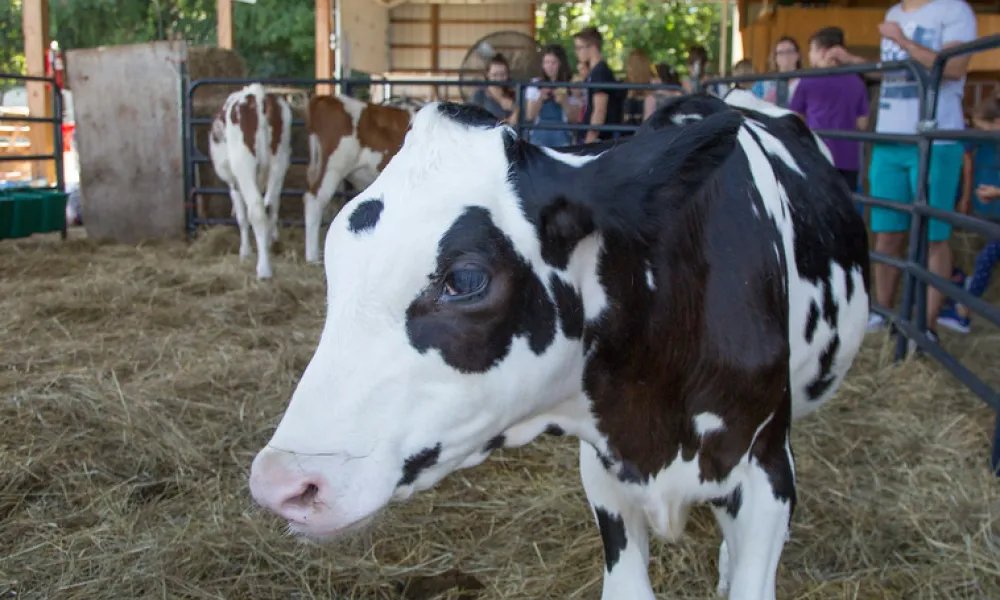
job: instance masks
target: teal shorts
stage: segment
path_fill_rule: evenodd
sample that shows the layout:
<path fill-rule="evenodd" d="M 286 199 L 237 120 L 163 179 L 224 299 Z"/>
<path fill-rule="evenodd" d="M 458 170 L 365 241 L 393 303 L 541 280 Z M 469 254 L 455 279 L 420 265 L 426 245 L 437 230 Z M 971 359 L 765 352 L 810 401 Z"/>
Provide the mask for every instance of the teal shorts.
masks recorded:
<path fill-rule="evenodd" d="M 870 196 L 905 203 L 912 203 L 916 194 L 918 170 L 918 149 L 916 145 L 878 143 L 873 145 L 869 170 Z M 928 205 L 943 210 L 954 211 L 962 173 L 964 146 L 958 143 L 933 144 L 930 161 Z M 910 227 L 910 216 L 906 213 L 872 206 L 870 216 L 870 228 L 875 233 L 908 231 Z M 935 219 L 930 219 L 928 227 L 929 241 L 936 242 L 948 240 L 952 225 Z"/>

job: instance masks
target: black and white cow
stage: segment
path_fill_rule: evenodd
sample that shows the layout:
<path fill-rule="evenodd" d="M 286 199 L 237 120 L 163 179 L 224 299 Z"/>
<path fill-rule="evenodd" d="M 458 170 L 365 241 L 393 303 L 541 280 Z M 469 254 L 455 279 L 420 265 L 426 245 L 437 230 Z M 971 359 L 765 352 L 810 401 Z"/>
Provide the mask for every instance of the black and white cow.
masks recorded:
<path fill-rule="evenodd" d="M 653 599 L 648 573 L 648 530 L 670 541 L 681 537 L 691 505 L 711 502 L 725 538 L 719 554 L 719 594 L 744 600 L 775 599 L 776 572 L 797 495 L 789 433 L 791 423 L 832 397 L 862 344 L 868 316 L 869 258 L 865 226 L 826 149 L 797 116 L 737 91 L 724 100 L 700 95 L 681 98 L 662 108 L 634 138 L 569 154 L 530 145 L 476 107 L 434 103 L 418 111 L 404 145 L 376 180 L 335 218 L 325 240 L 328 311 L 320 342 L 271 441 L 253 460 L 250 486 L 255 501 L 288 520 L 292 531 L 321 540 L 359 529 L 387 504 L 431 487 L 453 471 L 478 465 L 496 448 L 522 446 L 546 431 L 580 438 L 580 473 L 606 549 L 603 599 Z"/>

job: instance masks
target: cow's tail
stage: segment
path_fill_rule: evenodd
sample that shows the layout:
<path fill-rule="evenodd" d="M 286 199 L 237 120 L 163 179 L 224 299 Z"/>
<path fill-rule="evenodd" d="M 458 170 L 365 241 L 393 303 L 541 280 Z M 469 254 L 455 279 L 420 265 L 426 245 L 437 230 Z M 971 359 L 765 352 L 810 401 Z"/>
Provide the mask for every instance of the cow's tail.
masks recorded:
<path fill-rule="evenodd" d="M 306 176 L 308 184 L 311 189 L 318 187 L 322 174 L 321 170 L 322 166 L 322 148 L 321 141 L 317 133 L 311 132 L 308 137 L 309 149 L 309 159 Z"/>
<path fill-rule="evenodd" d="M 251 83 L 246 89 L 249 95 L 254 97 L 256 106 L 257 118 L 257 128 L 254 141 L 254 151 L 257 158 L 258 164 L 265 163 L 269 156 L 270 138 L 270 126 L 265 111 L 265 105 L 266 93 L 262 85 L 258 83 Z"/>

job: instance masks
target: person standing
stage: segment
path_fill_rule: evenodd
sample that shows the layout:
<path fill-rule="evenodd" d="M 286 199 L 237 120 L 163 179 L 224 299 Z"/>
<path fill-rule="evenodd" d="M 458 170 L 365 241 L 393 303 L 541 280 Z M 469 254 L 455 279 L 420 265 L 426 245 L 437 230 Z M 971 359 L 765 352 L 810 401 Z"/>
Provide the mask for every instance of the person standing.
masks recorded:
<path fill-rule="evenodd" d="M 865 130 L 868 124 L 868 98 L 867 89 L 861 77 L 855 74 L 838 74 L 815 77 L 801 78 L 788 105 L 789 109 L 804 116 L 808 126 L 815 130 Z M 852 192 L 858 191 L 858 178 L 860 167 L 861 142 L 849 140 L 823 138 L 834 159 L 834 163 Z M 827 27 L 818 31 L 809 38 L 809 55 L 810 67 L 825 68 L 836 66 L 826 55 L 830 48 L 843 46 L 843 31 L 836 27 Z"/>
<path fill-rule="evenodd" d="M 787 107 L 800 81 L 799 78 L 764 80 L 756 82 L 752 88 L 752 92 L 757 96 L 780 107 Z M 781 73 L 802 69 L 802 59 L 798 44 L 794 38 L 787 36 L 783 36 L 776 42 L 770 61 L 771 70 Z"/>
<path fill-rule="evenodd" d="M 528 86 L 525 91 L 526 107 L 526 120 L 533 123 L 577 123 L 579 118 L 577 105 L 566 88 Z M 560 44 L 548 44 L 543 50 L 542 77 L 535 79 L 550 82 L 569 82 L 573 76 L 565 50 Z M 538 128 L 529 130 L 528 138 L 534 145 L 553 147 L 571 145 L 573 136 L 571 131 Z"/>
<path fill-rule="evenodd" d="M 499 120 L 511 125 L 516 125 L 518 118 L 518 109 L 513 86 L 508 85 L 511 80 L 509 63 L 503 55 L 498 53 L 488 61 L 485 77 L 487 81 L 495 82 L 497 84 L 478 88 L 472 96 L 470 103 L 484 108 L 492 114 Z"/>
<path fill-rule="evenodd" d="M 883 62 L 912 59 L 931 69 L 939 51 L 977 39 L 976 15 L 964 0 L 903 0 L 887 10 L 885 20 L 879 26 L 881 37 L 881 58 Z M 874 196 L 904 203 L 913 203 L 918 183 L 918 148 L 911 144 L 874 143 L 869 170 L 870 194 Z M 912 134 L 917 133 L 921 103 L 918 84 L 908 70 L 883 73 L 876 130 L 881 133 Z M 963 144 L 954 141 L 938 140 L 932 145 L 927 198 L 929 205 L 944 210 L 953 210 L 958 193 L 963 161 Z M 961 130 L 965 128 L 962 104 L 965 78 L 970 58 L 967 54 L 947 61 L 939 90 L 936 118 L 938 128 L 944 130 Z M 898 258 L 903 255 L 905 235 L 909 228 L 909 214 L 872 206 L 870 215 L 871 229 L 875 235 L 875 251 Z M 953 260 L 949 241 L 951 225 L 931 218 L 928 228 L 928 268 L 944 279 L 951 277 Z M 894 267 L 880 263 L 874 263 L 875 301 L 887 308 L 893 307 L 899 271 Z M 936 320 L 945 298 L 934 286 L 929 286 L 927 304 L 928 337 L 937 340 Z M 830 59 L 843 64 L 862 64 L 870 61 L 847 52 L 841 45 L 827 53 Z M 868 331 L 882 330 L 887 324 L 881 315 L 871 314 Z"/>
<path fill-rule="evenodd" d="M 588 27 L 574 35 L 574 48 L 578 60 L 589 65 L 589 72 L 585 81 L 589 83 L 617 83 L 617 80 L 607 63 L 602 53 L 603 37 L 595 27 Z M 581 123 L 594 126 L 620 124 L 623 110 L 621 90 L 596 87 L 587 88 L 586 104 Z M 587 143 L 619 137 L 614 133 L 605 131 L 588 130 L 582 142 Z"/>

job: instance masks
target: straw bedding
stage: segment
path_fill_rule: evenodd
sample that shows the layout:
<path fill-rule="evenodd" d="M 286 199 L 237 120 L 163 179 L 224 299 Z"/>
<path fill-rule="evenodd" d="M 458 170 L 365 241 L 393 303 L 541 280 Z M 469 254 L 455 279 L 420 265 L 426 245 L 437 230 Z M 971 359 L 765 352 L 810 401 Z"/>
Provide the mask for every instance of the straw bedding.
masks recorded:
<path fill-rule="evenodd" d="M 284 231 L 286 249 L 276 260 L 276 280 L 266 285 L 254 281 L 252 262 L 239 263 L 234 229 L 205 232 L 192 246 L 174 242 L 120 247 L 83 239 L 0 242 L 0 541 L 0 596 L 26 599 L 221 598 L 599 598 L 603 562 L 601 544 L 579 485 L 574 442 L 548 438 L 522 450 L 501 452 L 479 468 L 454 474 L 433 490 L 389 511 L 368 535 L 326 549 L 287 537 L 280 523 L 253 507 L 245 485 L 252 456 L 267 440 L 313 350 L 322 322 L 324 292 L 322 270 L 301 261 L 301 231 Z M 872 336 L 835 401 L 798 426 L 794 438 L 801 499 L 779 574 L 779 597 L 819 599 L 1000 598 L 1000 487 L 987 468 L 993 413 L 928 358 L 890 368 L 892 346 L 879 336 Z M 681 599 L 710 597 L 715 583 L 718 534 L 708 510 L 695 511 L 686 539 L 676 546 L 654 543 L 651 576 L 659 595 Z M 979 323 L 967 339 L 944 334 L 944 343 L 997 384 L 1000 335 Z"/>

